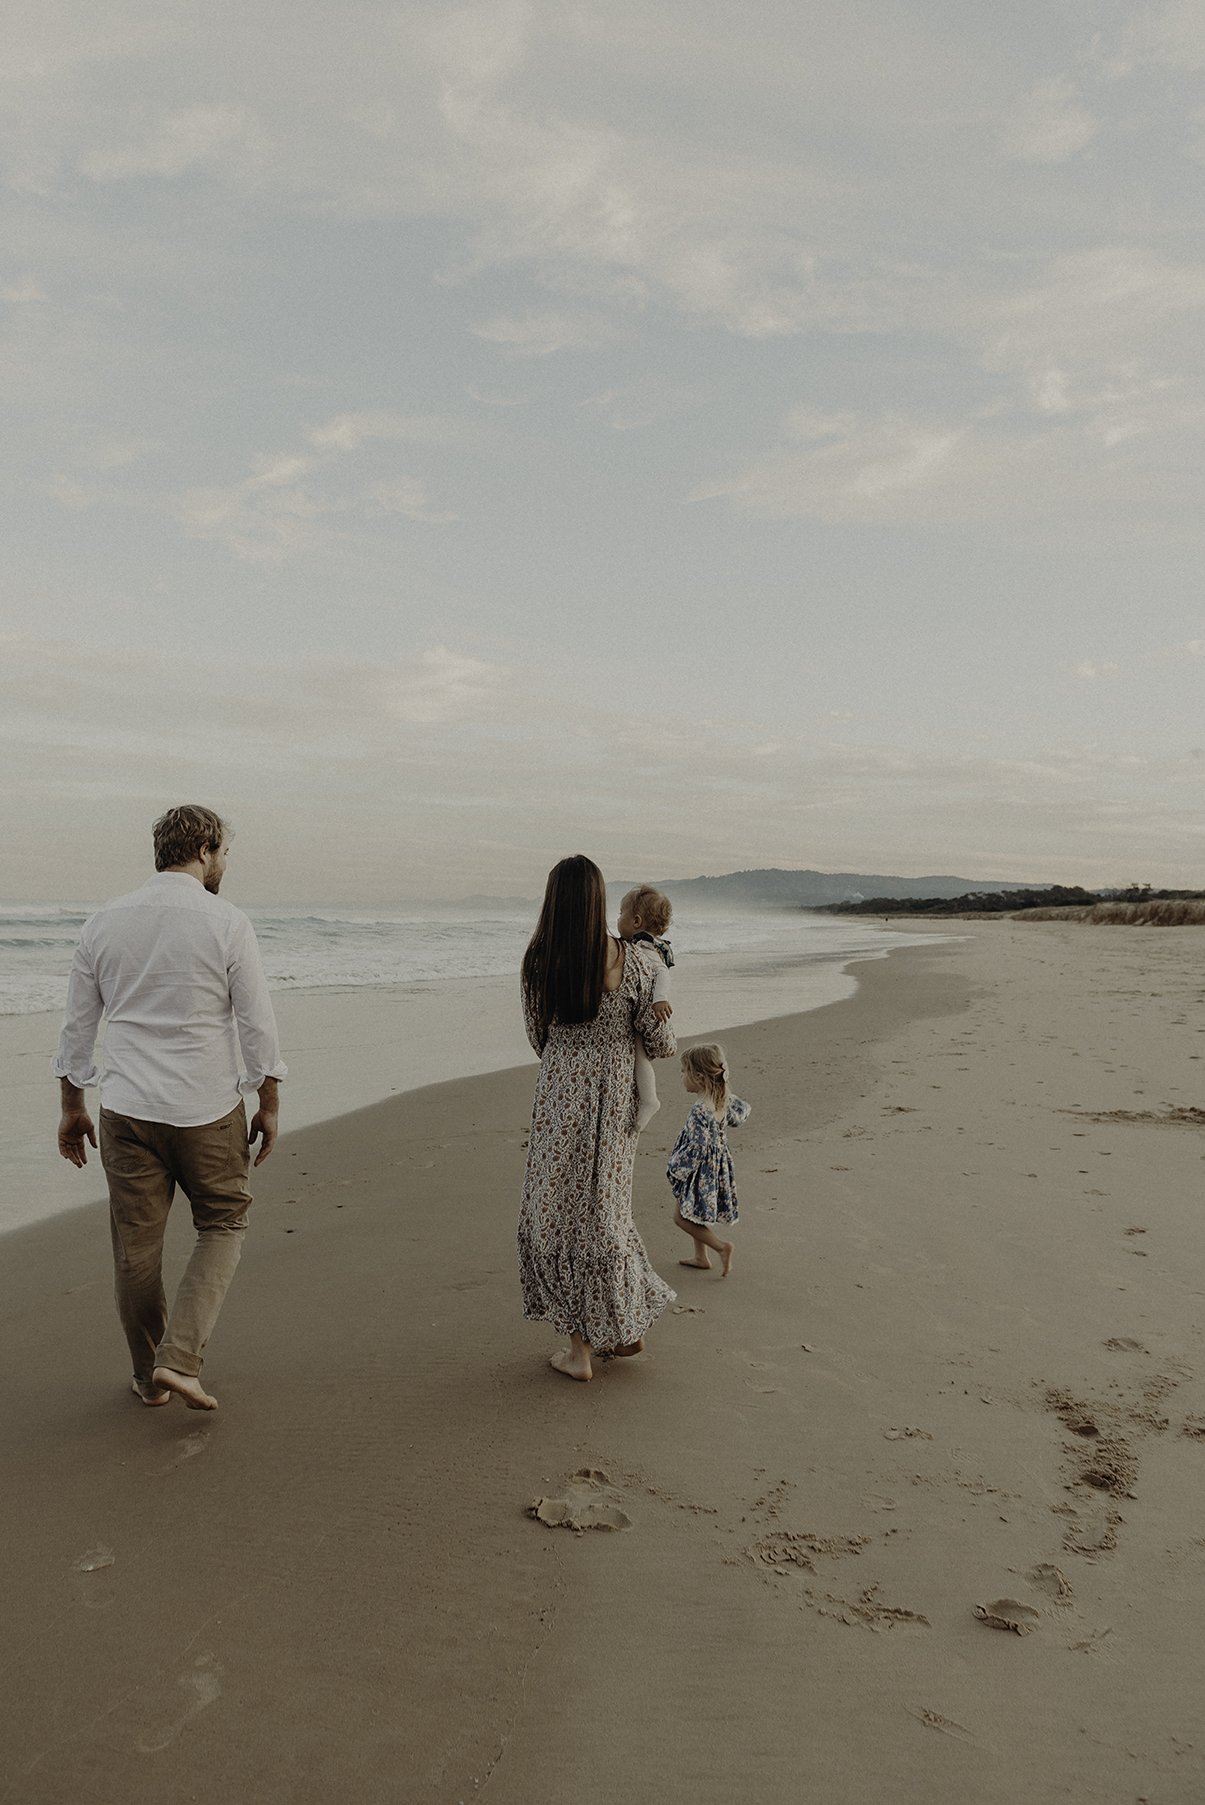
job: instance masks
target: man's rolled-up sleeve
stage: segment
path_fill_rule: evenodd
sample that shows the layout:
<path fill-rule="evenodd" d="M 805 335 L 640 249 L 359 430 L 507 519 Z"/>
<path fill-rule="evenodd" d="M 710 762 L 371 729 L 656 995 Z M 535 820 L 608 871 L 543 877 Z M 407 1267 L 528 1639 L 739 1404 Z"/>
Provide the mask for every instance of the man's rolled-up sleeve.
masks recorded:
<path fill-rule="evenodd" d="M 257 943 L 250 922 L 243 916 L 233 930 L 228 958 L 228 979 L 245 1071 L 244 1088 L 257 1090 L 266 1078 L 285 1079 L 288 1069 L 282 1059 L 277 1026 Z"/>
<path fill-rule="evenodd" d="M 74 956 L 68 982 L 66 1012 L 52 1068 L 54 1077 L 67 1080 L 81 1090 L 99 1082 L 99 1073 L 95 1061 L 95 1045 L 104 1005 L 89 953 L 82 940 Z"/>

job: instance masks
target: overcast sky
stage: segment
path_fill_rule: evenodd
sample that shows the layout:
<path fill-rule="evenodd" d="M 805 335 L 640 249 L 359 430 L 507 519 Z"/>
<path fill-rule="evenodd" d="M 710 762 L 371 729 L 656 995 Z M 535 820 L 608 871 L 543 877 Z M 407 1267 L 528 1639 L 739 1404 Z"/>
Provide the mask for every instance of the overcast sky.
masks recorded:
<path fill-rule="evenodd" d="M 614 872 L 673 877 L 766 864 L 1008 879 L 1205 883 L 1205 446 L 1205 9 L 1195 0 L 657 0 L 495 0 L 459 8 L 353 0 L 37 0 L 9 27 L 0 89 L 4 183 L 0 294 L 4 561 L 0 890 L 9 897 L 97 897 L 139 879 L 155 813 L 189 797 L 228 811 L 239 832 L 228 888 L 238 901 L 536 892 L 551 860 L 583 849 Z"/>

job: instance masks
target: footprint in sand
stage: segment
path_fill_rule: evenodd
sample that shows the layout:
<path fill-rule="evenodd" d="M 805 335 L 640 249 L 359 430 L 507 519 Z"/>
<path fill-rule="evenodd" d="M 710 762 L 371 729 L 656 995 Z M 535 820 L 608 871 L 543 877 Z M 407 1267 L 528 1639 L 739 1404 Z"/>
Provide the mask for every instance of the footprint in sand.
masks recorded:
<path fill-rule="evenodd" d="M 879 1597 L 880 1587 L 876 1584 L 864 1589 L 856 1600 L 851 1601 L 832 1594 L 807 1593 L 808 1601 L 820 1615 L 833 1618 L 849 1626 L 863 1627 L 874 1632 L 880 1632 L 903 1626 L 932 1627 L 927 1615 L 904 1607 L 885 1605 Z"/>
<path fill-rule="evenodd" d="M 673 1305 L 670 1313 L 677 1314 L 700 1314 L 705 1313 L 704 1307 L 685 1305 Z"/>
<path fill-rule="evenodd" d="M 162 1475 L 172 1472 L 204 1451 L 208 1445 L 209 1437 L 209 1429 L 199 1429 L 177 1440 L 174 1444 L 175 1451 L 174 1456 L 168 1463 L 157 1470 Z"/>
<path fill-rule="evenodd" d="M 1056 1507 L 1056 1513 L 1070 1518 L 1063 1536 L 1063 1547 L 1069 1552 L 1081 1554 L 1089 1557 L 1111 1552 L 1117 1548 L 1119 1526 L 1123 1520 L 1117 1511 L 1101 1508 L 1081 1511 L 1070 1505 Z"/>
<path fill-rule="evenodd" d="M 103 1544 L 98 1544 L 72 1561 L 72 1571 L 76 1600 L 84 1608 L 92 1611 L 109 1609 L 117 1600 L 117 1592 L 111 1571 L 116 1558 L 112 1549 Z"/>
<path fill-rule="evenodd" d="M 915 1706 L 906 1706 L 909 1713 L 925 1726 L 938 1732 L 962 1741 L 971 1742 L 975 1740 L 974 1733 L 955 1721 L 927 1707 Z"/>
<path fill-rule="evenodd" d="M 622 1494 L 612 1484 L 607 1474 L 600 1469 L 584 1468 L 573 1473 L 560 1495 L 535 1499 L 527 1506 L 526 1515 L 551 1527 L 562 1527 L 579 1534 L 589 1530 L 624 1530 L 632 1527 L 632 1520 L 621 1506 Z"/>
<path fill-rule="evenodd" d="M 1041 1613 L 1033 1607 L 1011 1598 L 1000 1598 L 972 1608 L 972 1615 L 989 1627 L 1025 1635 L 1037 1628 L 1041 1621 Z"/>
<path fill-rule="evenodd" d="M 169 1722 L 137 1738 L 135 1746 L 140 1753 L 155 1754 L 169 1747 L 192 1719 L 221 1696 L 223 1669 L 213 1656 L 206 1653 L 197 1657 L 191 1669 L 177 1677 L 177 1685 L 183 1692 L 185 1701 L 182 1709 Z"/>
<path fill-rule="evenodd" d="M 98 1544 L 79 1556 L 72 1562 L 72 1571 L 83 1574 L 88 1574 L 113 1566 L 116 1558 L 113 1550 L 105 1544 Z"/>
<path fill-rule="evenodd" d="M 1069 1605 L 1074 1595 L 1071 1583 L 1061 1569 L 1052 1563 L 1042 1562 L 1031 1568 L 1026 1576 L 1030 1585 L 1060 1605 Z"/>

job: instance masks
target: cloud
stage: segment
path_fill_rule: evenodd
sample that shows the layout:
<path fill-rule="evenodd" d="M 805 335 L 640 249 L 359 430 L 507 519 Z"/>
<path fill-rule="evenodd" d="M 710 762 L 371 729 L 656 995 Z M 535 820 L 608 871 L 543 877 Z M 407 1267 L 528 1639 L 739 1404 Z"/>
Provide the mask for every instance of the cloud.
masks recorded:
<path fill-rule="evenodd" d="M 893 415 L 865 417 L 850 413 L 824 414 L 804 406 L 787 415 L 783 448 L 737 475 L 698 486 L 691 499 L 727 499 L 746 512 L 768 520 L 811 517 L 836 520 L 871 518 L 899 507 L 933 504 L 951 477 L 954 455 L 966 435 L 959 429 Z"/>
<path fill-rule="evenodd" d="M 1176 878 L 1195 861 L 1205 760 L 1132 754 L 1105 744 L 1035 749 L 1009 759 L 852 740 L 843 721 L 840 738 L 731 718 L 651 722 L 462 648 L 435 643 L 389 661 L 314 656 L 240 665 L 84 642 L 12 636 L 0 642 L 0 794 L 9 817 L 41 824 L 5 877 L 18 895 L 76 894 L 85 862 L 91 883 L 113 891 L 127 882 L 123 833 L 140 850 L 156 807 L 182 793 L 204 796 L 255 829 L 240 841 L 241 895 L 279 901 L 290 895 L 356 900 L 523 884 L 532 865 L 584 844 L 618 869 L 646 868 L 668 875 L 762 864 L 810 864 L 832 869 L 965 869 L 969 876 L 1114 881 L 1123 866 Z M 703 824 L 697 807 L 699 738 L 713 747 Z M 633 816 L 633 746 L 656 775 Z"/>
<path fill-rule="evenodd" d="M 379 409 L 344 413 L 306 430 L 307 451 L 272 454 L 255 459 L 250 474 L 235 484 L 192 487 L 176 497 L 171 510 L 189 537 L 219 541 L 244 562 L 272 566 L 321 543 L 340 518 L 346 525 L 395 517 L 432 525 L 450 524 L 458 518 L 454 511 L 435 504 L 423 477 L 391 468 L 382 476 L 380 447 L 400 443 L 475 444 L 477 430 L 451 419 L 400 415 Z M 351 483 L 343 472 L 359 466 Z M 363 468 L 366 454 L 372 468 Z"/>
<path fill-rule="evenodd" d="M 1024 162 L 1039 164 L 1063 163 L 1092 143 L 1097 131 L 1096 121 L 1081 103 L 1079 89 L 1067 77 L 1057 76 L 1037 82 L 1002 136 L 1002 148 L 1006 156 Z"/>
<path fill-rule="evenodd" d="M 506 668 L 450 651 L 446 646 L 438 646 L 422 652 L 416 668 L 412 667 L 403 675 L 388 680 L 386 686 L 389 710 L 399 719 L 411 723 L 432 723 L 464 718 L 481 712 L 508 682 L 509 674 Z"/>
<path fill-rule="evenodd" d="M 1093 682 L 1116 675 L 1120 668 L 1117 662 L 1106 660 L 1083 660 L 1074 667 L 1075 675 L 1084 681 Z"/>
<path fill-rule="evenodd" d="M 13 306 L 37 305 L 46 301 L 47 297 L 45 292 L 38 282 L 29 276 L 0 284 L 0 302 Z"/>
<path fill-rule="evenodd" d="M 471 329 L 475 336 L 494 345 L 512 358 L 543 358 L 568 350 L 594 350 L 614 342 L 620 331 L 613 321 L 598 313 L 575 313 L 552 309 L 538 309 L 521 316 L 511 317 L 501 316 L 474 325 Z"/>
<path fill-rule="evenodd" d="M 367 493 L 371 512 L 400 515 L 413 520 L 437 524 L 453 523 L 458 517 L 454 512 L 437 508 L 432 504 L 425 483 L 420 479 L 413 477 L 401 477 L 391 481 L 372 484 Z"/>
<path fill-rule="evenodd" d="M 132 133 L 124 142 L 87 150 L 80 159 L 81 172 L 99 184 L 146 178 L 172 179 L 204 170 L 218 170 L 232 176 L 249 176 L 264 160 L 267 139 L 259 121 L 247 110 L 223 104 L 191 106 L 166 113 Z"/>
<path fill-rule="evenodd" d="M 581 401 L 578 405 L 606 421 L 615 431 L 624 432 L 644 429 L 699 405 L 700 397 L 695 390 L 666 382 L 656 376 L 639 381 L 608 388 Z"/>
<path fill-rule="evenodd" d="M 1120 35 L 1118 72 L 1129 72 L 1135 63 L 1169 67 L 1185 73 L 1197 73 L 1205 69 L 1205 16 L 1195 0 L 1170 0 L 1170 3 L 1148 5 L 1133 11 Z"/>
<path fill-rule="evenodd" d="M 442 445 L 463 445 L 479 441 L 480 432 L 472 423 L 446 416 L 411 416 L 385 410 L 362 410 L 339 414 L 328 421 L 308 428 L 305 435 L 309 443 L 318 449 L 351 452 L 373 442 L 403 442 Z"/>

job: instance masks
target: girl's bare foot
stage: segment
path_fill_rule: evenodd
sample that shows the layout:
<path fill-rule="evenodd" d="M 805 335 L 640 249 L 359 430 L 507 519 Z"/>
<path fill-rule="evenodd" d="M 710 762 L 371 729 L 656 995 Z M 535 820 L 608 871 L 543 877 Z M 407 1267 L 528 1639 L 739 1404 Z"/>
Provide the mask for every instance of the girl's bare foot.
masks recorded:
<path fill-rule="evenodd" d="M 734 1243 L 728 1242 L 722 1245 L 721 1252 L 721 1277 L 726 1278 L 730 1272 L 734 1249 Z"/>
<path fill-rule="evenodd" d="M 583 1382 L 592 1381 L 593 1373 L 590 1357 L 587 1351 L 579 1352 L 572 1348 L 558 1350 L 551 1356 L 550 1363 L 553 1368 L 571 1378 Z"/>
<path fill-rule="evenodd" d="M 153 1373 L 154 1385 L 179 1394 L 189 1408 L 200 1410 L 215 1410 L 219 1407 L 216 1398 L 206 1392 L 196 1377 L 179 1373 L 170 1368 L 156 1366 Z"/>
<path fill-rule="evenodd" d="M 683 1267 L 707 1270 L 711 1269 L 710 1262 L 705 1253 L 701 1259 L 683 1259 L 679 1261 L 679 1265 Z"/>
<path fill-rule="evenodd" d="M 643 1337 L 633 1343 L 617 1347 L 611 1351 L 617 1357 L 630 1357 L 641 1353 L 644 1348 Z"/>
<path fill-rule="evenodd" d="M 168 1404 L 171 1400 L 171 1391 L 157 1385 L 152 1381 L 141 1381 L 134 1377 L 131 1382 L 131 1389 L 144 1405 L 150 1407 L 158 1407 Z"/>

